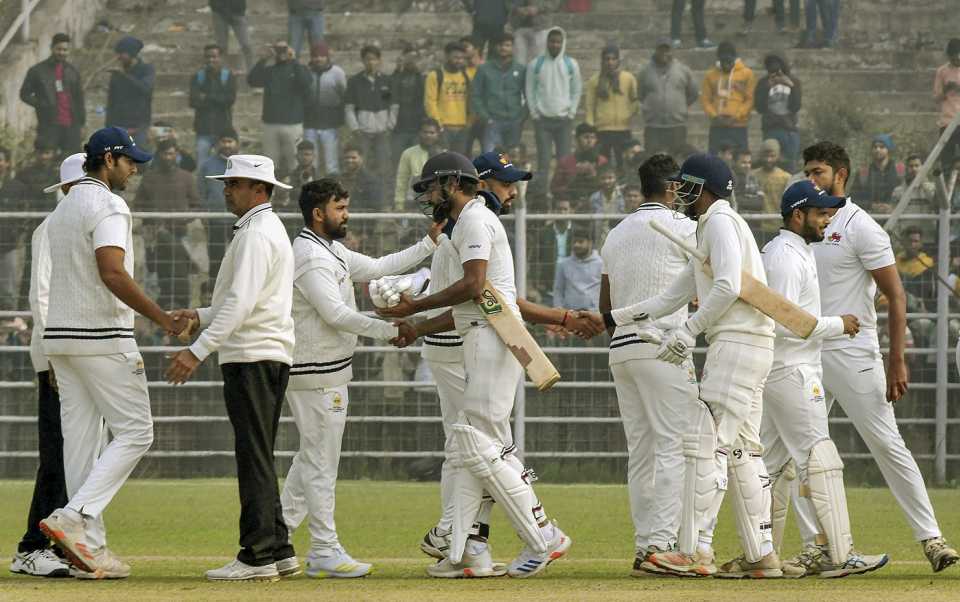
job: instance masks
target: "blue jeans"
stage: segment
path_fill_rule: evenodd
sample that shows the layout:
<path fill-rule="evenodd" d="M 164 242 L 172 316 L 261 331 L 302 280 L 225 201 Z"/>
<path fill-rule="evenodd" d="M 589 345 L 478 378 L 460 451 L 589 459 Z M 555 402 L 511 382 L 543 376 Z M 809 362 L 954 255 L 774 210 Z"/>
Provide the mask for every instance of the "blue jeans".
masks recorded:
<path fill-rule="evenodd" d="M 217 141 L 217 136 L 213 135 L 196 135 L 196 155 L 197 167 L 202 166 L 205 161 L 209 158 L 212 149 Z"/>
<path fill-rule="evenodd" d="M 779 142 L 781 149 L 781 156 L 784 162 L 788 163 L 791 168 L 791 172 L 796 169 L 800 154 L 800 136 L 798 132 L 789 130 L 779 129 L 772 129 L 763 132 L 763 139 L 773 138 Z"/>
<path fill-rule="evenodd" d="M 563 157 L 571 153 L 572 129 L 573 120 L 565 118 L 542 117 L 534 121 L 535 138 L 537 149 L 537 176 L 534 180 L 536 188 L 542 192 L 548 190 L 551 179 L 550 166 L 551 159 Z"/>
<path fill-rule="evenodd" d="M 497 121 L 491 120 L 487 122 L 484 132 L 482 146 L 484 152 L 489 152 L 494 150 L 498 146 L 502 148 L 507 149 L 519 143 L 521 139 L 524 120 L 506 121 Z"/>
<path fill-rule="evenodd" d="M 325 27 L 325 18 L 322 11 L 307 11 L 300 13 L 291 13 L 288 17 L 288 43 L 298 57 L 300 54 L 305 33 L 309 36 L 309 40 L 311 45 L 324 39 Z"/>
<path fill-rule="evenodd" d="M 728 144 L 732 146 L 734 150 L 739 149 L 748 149 L 748 133 L 746 127 L 711 126 L 709 130 L 708 141 L 708 148 L 710 153 L 714 154 L 718 153 L 721 146 Z"/>
<path fill-rule="evenodd" d="M 324 174 L 327 175 L 339 173 L 339 141 L 337 129 L 310 129 L 304 128 L 303 138 L 313 143 L 315 147 L 315 168 L 320 171 L 320 157 L 322 152 L 324 163 Z"/>
<path fill-rule="evenodd" d="M 840 6 L 840 0 L 805 0 L 806 26 L 806 35 L 807 41 L 812 41 L 816 33 L 817 25 L 817 18 L 818 12 L 824 32 L 824 41 L 831 44 L 835 42 L 838 34 L 838 22 Z"/>

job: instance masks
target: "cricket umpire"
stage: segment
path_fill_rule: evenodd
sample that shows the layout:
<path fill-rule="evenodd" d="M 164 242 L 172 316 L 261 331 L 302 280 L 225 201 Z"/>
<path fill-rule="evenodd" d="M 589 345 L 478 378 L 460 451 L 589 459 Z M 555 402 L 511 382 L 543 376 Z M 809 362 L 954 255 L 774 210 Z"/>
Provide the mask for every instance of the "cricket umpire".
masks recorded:
<path fill-rule="evenodd" d="M 218 272 L 211 307 L 175 312 L 174 316 L 197 320 L 202 331 L 191 346 L 174 354 L 166 374 L 168 381 L 177 385 L 186 381 L 202 361 L 215 351 L 219 353 L 226 409 L 235 434 L 235 450 L 241 506 L 239 555 L 225 566 L 205 573 L 208 580 L 241 581 L 277 581 L 279 577 L 296 575 L 301 571 L 284 523 L 274 463 L 274 445 L 291 366 L 294 344 L 294 323 L 291 315 L 294 267 L 292 246 L 281 221 L 269 203 L 274 187 L 291 188 L 275 179 L 273 161 L 265 156 L 235 155 L 228 158 L 224 175 L 206 177 L 223 180 L 226 208 L 238 217 L 233 227 L 233 235 Z"/>

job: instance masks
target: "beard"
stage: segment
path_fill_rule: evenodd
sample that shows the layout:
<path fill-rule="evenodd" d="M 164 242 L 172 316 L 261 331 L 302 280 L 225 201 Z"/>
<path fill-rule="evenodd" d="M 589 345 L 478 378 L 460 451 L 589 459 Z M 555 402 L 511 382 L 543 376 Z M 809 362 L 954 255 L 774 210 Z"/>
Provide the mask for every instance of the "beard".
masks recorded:
<path fill-rule="evenodd" d="M 337 240 L 345 238 L 347 234 L 347 224 L 348 223 L 344 222 L 335 228 L 328 228 L 325 226 L 324 230 L 325 234 L 333 240 Z"/>

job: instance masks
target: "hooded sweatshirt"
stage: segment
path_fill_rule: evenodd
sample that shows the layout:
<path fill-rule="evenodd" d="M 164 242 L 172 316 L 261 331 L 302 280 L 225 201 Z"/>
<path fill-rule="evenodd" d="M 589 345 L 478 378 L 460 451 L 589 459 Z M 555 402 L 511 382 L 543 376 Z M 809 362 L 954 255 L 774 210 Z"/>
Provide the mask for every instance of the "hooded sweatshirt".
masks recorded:
<path fill-rule="evenodd" d="M 711 120 L 721 115 L 732 117 L 734 121 L 730 127 L 746 127 L 752 110 L 754 106 L 754 93 L 756 86 L 756 80 L 753 72 L 738 58 L 735 62 L 732 70 L 728 73 L 724 72 L 718 63 L 707 71 L 701 86 L 701 101 L 704 111 Z"/>
<path fill-rule="evenodd" d="M 544 117 L 553 118 L 574 119 L 578 108 L 583 86 L 579 66 L 576 60 L 566 54 L 567 37 L 563 28 L 555 27 L 549 31 L 559 31 L 563 36 L 563 44 L 557 56 L 552 58 L 548 50 L 530 62 L 527 68 L 526 84 L 526 96 L 531 117 L 537 119 Z"/>

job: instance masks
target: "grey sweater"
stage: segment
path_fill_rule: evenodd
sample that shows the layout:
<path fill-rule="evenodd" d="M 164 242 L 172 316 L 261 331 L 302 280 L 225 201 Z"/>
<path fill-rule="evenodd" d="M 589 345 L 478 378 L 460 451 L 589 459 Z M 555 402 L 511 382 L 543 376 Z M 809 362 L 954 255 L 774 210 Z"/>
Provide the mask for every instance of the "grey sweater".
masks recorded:
<path fill-rule="evenodd" d="M 662 128 L 686 125 L 688 108 L 699 96 L 699 86 L 690 68 L 674 59 L 664 68 L 659 67 L 652 59 L 640 73 L 638 80 L 639 94 L 642 104 L 645 126 Z"/>

